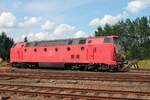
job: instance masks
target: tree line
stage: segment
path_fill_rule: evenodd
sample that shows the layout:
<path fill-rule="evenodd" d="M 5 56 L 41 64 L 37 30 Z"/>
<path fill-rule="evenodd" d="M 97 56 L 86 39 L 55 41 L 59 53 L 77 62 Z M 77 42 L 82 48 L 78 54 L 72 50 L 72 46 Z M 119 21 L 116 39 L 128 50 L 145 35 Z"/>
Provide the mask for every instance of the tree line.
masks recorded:
<path fill-rule="evenodd" d="M 104 27 L 98 27 L 96 31 L 95 32 L 95 37 L 103 36 L 114 35 L 118 35 L 123 42 L 124 40 L 125 46 L 125 54 L 127 59 L 133 59 L 137 58 L 142 59 L 149 59 L 150 57 L 150 16 L 148 17 L 139 17 L 134 20 L 127 19 L 123 21 L 121 21 L 116 24 L 111 26 L 106 24 Z M 14 43 L 13 39 L 7 36 L 5 32 L 1 32 L 0 37 L 0 57 L 4 59 L 4 60 L 8 60 L 10 55 L 10 49 L 13 45 Z M 28 42 L 27 37 L 25 37 L 24 40 L 24 42 Z"/>
<path fill-rule="evenodd" d="M 7 36 L 5 32 L 2 32 L 0 35 L 0 57 L 4 60 L 8 61 L 9 59 L 10 53 L 10 49 L 14 43 L 13 39 Z"/>
<path fill-rule="evenodd" d="M 103 36 L 114 35 L 118 35 L 123 42 L 124 40 L 125 46 L 125 54 L 127 59 L 133 59 L 137 58 L 142 59 L 149 59 L 150 57 L 150 16 L 148 17 L 142 16 L 144 17 L 139 17 L 134 20 L 127 19 L 123 21 L 121 21 L 116 24 L 111 26 L 107 24 L 103 27 L 98 27 L 96 31 L 95 30 L 95 35 L 96 37 Z"/>

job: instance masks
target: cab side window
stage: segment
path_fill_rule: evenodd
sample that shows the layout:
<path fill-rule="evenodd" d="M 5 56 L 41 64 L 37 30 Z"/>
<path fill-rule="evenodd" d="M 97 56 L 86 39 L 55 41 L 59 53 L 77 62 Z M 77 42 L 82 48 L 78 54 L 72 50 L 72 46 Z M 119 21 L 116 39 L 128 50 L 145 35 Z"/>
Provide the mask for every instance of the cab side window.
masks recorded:
<path fill-rule="evenodd" d="M 111 38 L 104 38 L 104 43 L 113 43 L 113 39 Z"/>

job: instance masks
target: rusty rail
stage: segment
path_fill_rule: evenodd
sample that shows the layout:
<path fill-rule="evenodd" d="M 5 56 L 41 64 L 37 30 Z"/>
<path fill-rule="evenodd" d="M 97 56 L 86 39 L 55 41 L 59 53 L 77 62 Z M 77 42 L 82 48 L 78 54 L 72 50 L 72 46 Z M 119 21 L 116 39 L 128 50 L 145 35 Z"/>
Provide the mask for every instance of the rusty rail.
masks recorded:
<path fill-rule="evenodd" d="M 5 79 L 10 78 L 29 78 L 33 79 L 31 78 L 38 79 L 60 79 L 77 80 L 86 80 L 107 81 L 122 81 L 139 82 L 150 82 L 150 74 L 144 74 L 138 73 L 140 74 L 130 73 L 95 73 L 91 72 L 93 73 L 85 72 L 86 73 L 77 72 L 73 73 L 69 72 L 70 73 L 66 72 L 50 72 L 52 73 L 48 72 L 34 72 L 34 70 L 32 74 L 32 72 L 24 72 L 20 71 L 22 72 L 14 72 L 4 73 L 0 74 L 1 77 L 0 78 L 1 80 L 7 78 Z"/>
<path fill-rule="evenodd" d="M 84 99 L 97 100 L 101 99 L 114 100 L 127 100 L 125 99 L 132 100 L 142 100 L 142 99 L 146 100 L 150 99 L 150 92 L 145 92 L 131 91 L 115 90 L 105 90 L 89 89 L 72 88 L 53 87 L 43 86 L 20 85 L 14 84 L 0 84 L 0 92 L 14 93 L 29 94 L 43 95 L 48 96 L 59 96 L 63 98 L 69 98 Z"/>

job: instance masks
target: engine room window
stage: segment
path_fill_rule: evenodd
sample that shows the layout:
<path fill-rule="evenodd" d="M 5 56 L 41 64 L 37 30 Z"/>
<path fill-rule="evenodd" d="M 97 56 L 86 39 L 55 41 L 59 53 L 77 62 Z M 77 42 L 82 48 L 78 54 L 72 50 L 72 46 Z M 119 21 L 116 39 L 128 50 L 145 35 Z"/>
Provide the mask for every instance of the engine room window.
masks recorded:
<path fill-rule="evenodd" d="M 113 39 L 111 38 L 104 38 L 104 43 L 113 43 Z"/>
<path fill-rule="evenodd" d="M 84 40 L 80 40 L 79 43 L 80 44 L 85 44 L 86 43 L 86 39 L 82 39 Z"/>
<path fill-rule="evenodd" d="M 72 45 L 80 44 L 79 43 L 79 39 L 74 39 L 72 43 Z"/>
<path fill-rule="evenodd" d="M 68 43 L 68 45 L 71 45 L 73 41 L 71 40 L 69 40 Z"/>

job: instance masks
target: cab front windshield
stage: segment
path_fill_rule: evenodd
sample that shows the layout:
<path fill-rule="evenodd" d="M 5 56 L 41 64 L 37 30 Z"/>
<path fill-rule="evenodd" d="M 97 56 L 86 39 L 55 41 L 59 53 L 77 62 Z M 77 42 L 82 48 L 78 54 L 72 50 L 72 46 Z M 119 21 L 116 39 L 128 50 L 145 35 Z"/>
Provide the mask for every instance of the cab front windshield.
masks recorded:
<path fill-rule="evenodd" d="M 121 51 L 121 46 L 122 46 L 121 42 L 118 38 L 114 38 L 114 43 L 116 46 L 116 54 L 119 54 Z"/>

